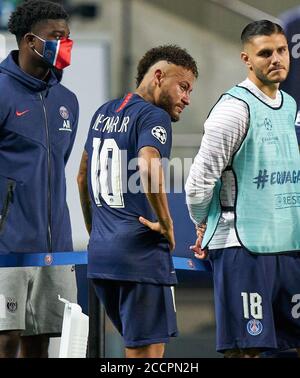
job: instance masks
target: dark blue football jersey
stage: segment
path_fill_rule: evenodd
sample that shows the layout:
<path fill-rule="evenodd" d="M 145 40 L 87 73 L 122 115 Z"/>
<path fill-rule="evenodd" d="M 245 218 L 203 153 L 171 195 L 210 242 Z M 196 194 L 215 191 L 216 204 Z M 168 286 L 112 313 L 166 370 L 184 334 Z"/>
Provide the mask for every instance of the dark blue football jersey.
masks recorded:
<path fill-rule="evenodd" d="M 101 106 L 93 116 L 85 148 L 88 154 L 88 181 L 93 213 L 92 230 L 88 247 L 88 277 L 93 278 L 98 278 L 162 284 L 176 284 L 176 277 L 168 242 L 162 235 L 141 224 L 138 219 L 140 215 L 152 221 L 156 221 L 155 215 L 143 191 L 138 169 L 138 152 L 142 147 L 149 146 L 156 148 L 160 154 L 161 158 L 169 158 L 172 141 L 171 119 L 168 113 L 162 109 L 146 101 L 137 94 L 130 93 L 122 99 L 113 100 Z"/>

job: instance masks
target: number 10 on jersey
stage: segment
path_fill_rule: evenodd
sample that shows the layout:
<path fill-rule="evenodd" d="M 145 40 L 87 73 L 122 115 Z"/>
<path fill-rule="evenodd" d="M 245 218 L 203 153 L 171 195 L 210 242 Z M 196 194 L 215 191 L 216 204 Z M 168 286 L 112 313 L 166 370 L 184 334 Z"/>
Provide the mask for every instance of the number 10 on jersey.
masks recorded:
<path fill-rule="evenodd" d="M 110 207 L 115 208 L 124 208 L 124 200 L 122 190 L 121 163 L 121 151 L 114 139 L 105 139 L 101 147 L 101 138 L 93 138 L 93 151 L 91 165 L 91 183 L 95 202 L 97 206 L 102 206 L 100 198 Z"/>

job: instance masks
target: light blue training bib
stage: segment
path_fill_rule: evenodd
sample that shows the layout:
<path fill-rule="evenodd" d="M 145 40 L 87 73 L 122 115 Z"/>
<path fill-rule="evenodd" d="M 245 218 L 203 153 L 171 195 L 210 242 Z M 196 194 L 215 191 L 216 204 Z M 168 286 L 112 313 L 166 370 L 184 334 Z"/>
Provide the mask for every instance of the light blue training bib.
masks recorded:
<path fill-rule="evenodd" d="M 231 168 L 234 174 L 236 185 L 236 199 L 234 208 L 235 216 L 235 229 L 240 243 L 251 252 L 267 254 L 300 250 L 300 157 L 295 130 L 296 103 L 292 97 L 281 91 L 282 95 L 282 105 L 278 108 L 273 108 L 264 103 L 246 88 L 237 86 L 225 93 L 245 102 L 248 106 L 250 121 L 249 128 L 244 140 L 237 152 L 233 156 Z M 201 247 L 206 247 L 213 236 L 217 227 L 222 211 L 219 197 L 222 183 L 220 179 L 216 186 L 208 214 L 207 229 Z"/>

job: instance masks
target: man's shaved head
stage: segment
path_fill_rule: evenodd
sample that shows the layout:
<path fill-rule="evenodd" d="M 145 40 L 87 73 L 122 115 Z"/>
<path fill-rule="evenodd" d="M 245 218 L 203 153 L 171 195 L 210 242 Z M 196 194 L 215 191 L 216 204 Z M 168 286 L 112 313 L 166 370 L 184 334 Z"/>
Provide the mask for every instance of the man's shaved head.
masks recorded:
<path fill-rule="evenodd" d="M 196 79 L 198 76 L 198 71 L 196 62 L 186 50 L 179 47 L 175 45 L 165 45 L 163 46 L 159 46 L 151 49 L 143 56 L 138 65 L 137 71 L 136 83 L 138 87 L 149 70 L 150 68 L 158 62 L 163 61 L 177 65 L 191 71 Z"/>

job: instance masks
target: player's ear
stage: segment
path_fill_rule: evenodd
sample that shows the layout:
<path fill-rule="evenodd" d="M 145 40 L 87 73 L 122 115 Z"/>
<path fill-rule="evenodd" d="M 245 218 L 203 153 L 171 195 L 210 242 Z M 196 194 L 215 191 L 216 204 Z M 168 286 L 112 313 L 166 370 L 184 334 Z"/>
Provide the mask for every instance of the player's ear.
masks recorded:
<path fill-rule="evenodd" d="M 27 33 L 23 36 L 22 41 L 22 42 L 29 46 L 31 49 L 34 48 L 34 42 L 36 39 L 36 38 L 33 34 L 29 33 Z"/>
<path fill-rule="evenodd" d="M 156 69 L 154 73 L 155 80 L 155 84 L 159 86 L 161 85 L 162 80 L 164 77 L 164 72 L 160 69 Z"/>
<path fill-rule="evenodd" d="M 249 56 L 247 52 L 242 51 L 241 54 L 241 60 L 244 62 L 248 69 L 252 70 L 252 67 Z"/>

